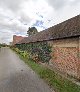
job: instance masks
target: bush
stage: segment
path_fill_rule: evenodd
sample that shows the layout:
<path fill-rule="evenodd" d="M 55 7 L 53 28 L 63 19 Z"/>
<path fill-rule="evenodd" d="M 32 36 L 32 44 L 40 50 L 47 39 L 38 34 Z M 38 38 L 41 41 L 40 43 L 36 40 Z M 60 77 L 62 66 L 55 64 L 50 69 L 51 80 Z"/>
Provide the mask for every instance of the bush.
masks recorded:
<path fill-rule="evenodd" d="M 38 59 L 36 60 L 42 61 L 44 63 L 45 62 L 49 62 L 50 58 L 51 60 L 51 54 L 50 56 L 51 50 L 51 46 L 48 46 L 50 45 L 46 42 L 39 42 L 35 43 L 23 44 L 19 44 L 15 46 L 22 51 L 24 51 L 24 57 L 25 55 L 25 51 L 27 51 L 27 54 L 28 52 L 33 60 L 34 55 L 35 57 L 36 55 Z"/>

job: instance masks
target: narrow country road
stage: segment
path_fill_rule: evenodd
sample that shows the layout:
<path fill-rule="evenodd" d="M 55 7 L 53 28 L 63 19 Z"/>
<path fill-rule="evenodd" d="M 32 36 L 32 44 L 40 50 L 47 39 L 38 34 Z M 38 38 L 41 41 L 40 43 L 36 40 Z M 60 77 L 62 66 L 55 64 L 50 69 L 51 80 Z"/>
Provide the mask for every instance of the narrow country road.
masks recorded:
<path fill-rule="evenodd" d="M 5 48 L 1 48 L 0 51 L 0 92 L 52 92 L 51 90 L 45 82 L 43 82 L 43 80 L 38 77 L 32 70 L 32 69 L 29 68 L 23 61 L 19 59 L 18 55 L 17 55 L 11 50 L 7 47 L 3 47 Z"/>

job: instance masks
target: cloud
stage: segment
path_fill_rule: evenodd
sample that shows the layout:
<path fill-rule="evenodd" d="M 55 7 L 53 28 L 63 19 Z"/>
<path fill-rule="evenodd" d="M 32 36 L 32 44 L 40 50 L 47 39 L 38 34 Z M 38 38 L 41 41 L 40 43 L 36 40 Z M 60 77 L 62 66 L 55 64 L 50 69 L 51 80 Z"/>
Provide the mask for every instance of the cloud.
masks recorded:
<path fill-rule="evenodd" d="M 37 20 L 36 23 L 33 24 L 33 26 L 35 26 L 42 27 L 42 26 L 44 22 L 42 21 Z"/>
<path fill-rule="evenodd" d="M 79 14 L 80 14 L 80 0 L 13 0 L 15 1 L 9 0 L 0 0 L 0 42 L 5 42 L 9 43 L 9 41 L 12 41 L 12 37 L 14 34 L 17 35 L 22 35 L 22 36 L 26 35 L 26 33 L 28 29 L 28 27 L 35 26 L 39 31 L 43 30 L 52 26 L 68 19 Z"/>
<path fill-rule="evenodd" d="M 13 0 L 15 1 L 9 0 L 0 0 L 0 5 L 5 8 L 12 9 L 10 10 L 15 11 L 19 10 L 21 3 L 25 1 L 26 0 Z"/>
<path fill-rule="evenodd" d="M 80 0 L 47 0 L 47 1 L 49 4 L 50 5 L 56 10 L 59 10 L 67 6 L 70 6 L 71 4 L 71 6 L 75 4 L 78 4 L 80 1 Z"/>
<path fill-rule="evenodd" d="M 60 9 L 66 5 L 67 1 L 68 0 L 48 0 L 48 3 L 55 9 Z"/>
<path fill-rule="evenodd" d="M 28 16 L 26 14 L 22 13 L 21 15 L 20 13 L 20 17 L 19 21 L 24 24 L 26 24 L 26 25 L 30 23 L 32 19 Z"/>
<path fill-rule="evenodd" d="M 5 43 L 9 44 L 9 43 L 13 38 L 12 39 L 13 32 L 8 30 L 4 30 L 0 28 L 0 43 Z"/>

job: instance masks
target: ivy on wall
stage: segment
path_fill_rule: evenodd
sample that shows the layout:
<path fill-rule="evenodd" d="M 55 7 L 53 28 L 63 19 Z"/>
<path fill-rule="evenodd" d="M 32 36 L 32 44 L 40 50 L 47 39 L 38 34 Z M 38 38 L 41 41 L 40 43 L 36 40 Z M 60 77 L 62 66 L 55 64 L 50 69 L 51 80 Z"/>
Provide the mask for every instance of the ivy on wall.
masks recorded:
<path fill-rule="evenodd" d="M 21 50 L 24 51 L 28 51 L 26 52 L 30 53 L 32 58 L 37 58 L 38 61 L 45 62 L 49 62 L 50 58 L 51 60 L 51 54 L 50 56 L 51 51 L 51 47 L 46 41 L 44 42 L 38 42 L 34 43 L 22 44 L 17 44 L 16 47 Z"/>

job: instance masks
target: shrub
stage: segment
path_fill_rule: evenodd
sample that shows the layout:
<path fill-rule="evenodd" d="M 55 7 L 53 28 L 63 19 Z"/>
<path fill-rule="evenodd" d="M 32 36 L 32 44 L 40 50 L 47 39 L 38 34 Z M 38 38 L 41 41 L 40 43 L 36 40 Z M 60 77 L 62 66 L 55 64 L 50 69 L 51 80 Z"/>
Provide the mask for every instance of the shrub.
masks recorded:
<path fill-rule="evenodd" d="M 30 54 L 30 57 L 33 58 L 35 56 L 37 56 L 38 59 L 37 60 L 44 62 L 49 62 L 50 58 L 51 60 L 51 54 L 50 56 L 51 50 L 51 46 L 46 42 L 39 42 L 35 43 L 21 44 L 20 45 L 18 44 L 15 46 L 22 51 L 25 51 Z M 24 55 L 25 57 L 25 52 Z"/>

